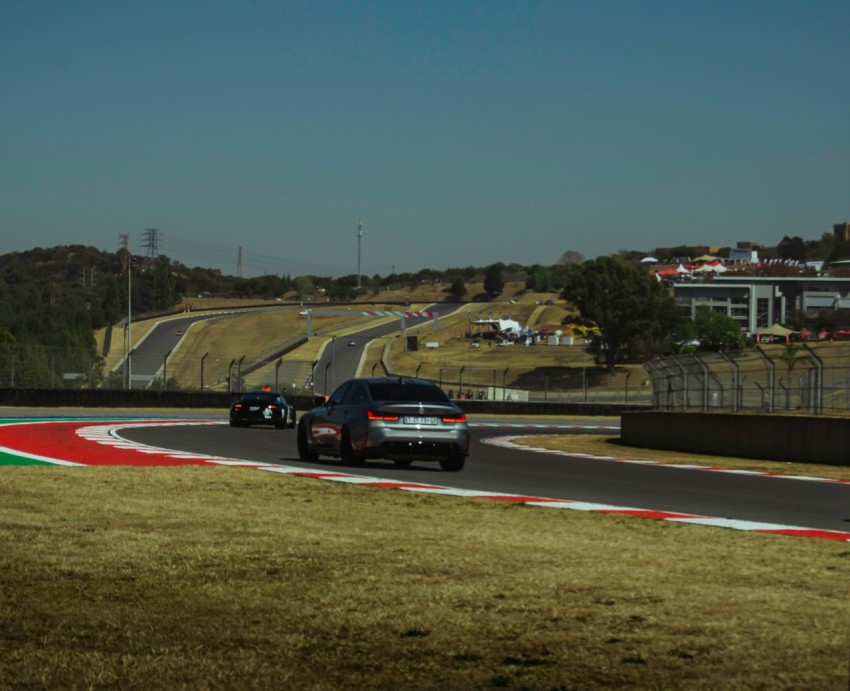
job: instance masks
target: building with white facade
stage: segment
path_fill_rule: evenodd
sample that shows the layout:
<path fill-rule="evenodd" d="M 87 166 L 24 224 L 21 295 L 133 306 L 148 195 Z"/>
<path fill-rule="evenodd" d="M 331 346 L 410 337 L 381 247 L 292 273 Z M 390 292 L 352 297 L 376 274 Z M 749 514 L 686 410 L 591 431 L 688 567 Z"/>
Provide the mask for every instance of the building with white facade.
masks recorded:
<path fill-rule="evenodd" d="M 673 283 L 674 298 L 687 316 L 693 319 L 700 308 L 705 307 L 727 315 L 740 323 L 742 331 L 750 334 L 779 322 L 788 323 L 798 312 L 813 318 L 822 310 L 850 309 L 850 278 L 822 277 L 734 277 L 717 276 L 711 282 L 697 283 Z"/>

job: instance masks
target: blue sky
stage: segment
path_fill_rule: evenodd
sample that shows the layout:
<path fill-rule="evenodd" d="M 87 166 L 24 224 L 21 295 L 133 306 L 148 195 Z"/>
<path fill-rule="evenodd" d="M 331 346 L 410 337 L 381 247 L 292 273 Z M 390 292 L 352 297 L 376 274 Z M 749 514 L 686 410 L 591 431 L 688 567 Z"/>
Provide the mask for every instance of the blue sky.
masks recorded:
<path fill-rule="evenodd" d="M 160 251 L 191 266 L 216 267 L 235 274 L 241 246 L 243 274 L 338 275 L 357 273 L 357 221 L 362 219 L 361 271 L 367 275 L 507 262 L 553 264 L 566 249 L 590 258 L 624 249 L 645 250 L 679 244 L 733 245 L 744 239 L 772 246 L 786 234 L 816 239 L 850 217 L 850 55 L 847 49 L 850 3 L 843 1 L 564 1 L 552 2 L 450 1 L 294 2 L 3 0 L 0 9 L 0 253 L 78 243 L 114 252 L 128 233 L 132 250 L 141 253 L 145 228 L 160 229 Z"/>

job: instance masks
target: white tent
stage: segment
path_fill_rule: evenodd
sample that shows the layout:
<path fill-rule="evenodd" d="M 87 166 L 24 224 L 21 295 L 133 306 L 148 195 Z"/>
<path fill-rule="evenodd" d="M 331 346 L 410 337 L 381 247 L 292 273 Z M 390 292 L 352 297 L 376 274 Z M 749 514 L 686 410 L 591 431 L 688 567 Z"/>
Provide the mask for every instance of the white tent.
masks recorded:
<path fill-rule="evenodd" d="M 727 268 L 722 264 L 719 263 L 715 264 L 707 263 L 700 266 L 694 270 L 695 272 L 706 273 L 723 273 L 727 271 Z"/>
<path fill-rule="evenodd" d="M 511 319 L 481 319 L 471 322 L 476 325 L 486 325 L 501 333 L 519 333 L 521 330 L 519 322 Z"/>

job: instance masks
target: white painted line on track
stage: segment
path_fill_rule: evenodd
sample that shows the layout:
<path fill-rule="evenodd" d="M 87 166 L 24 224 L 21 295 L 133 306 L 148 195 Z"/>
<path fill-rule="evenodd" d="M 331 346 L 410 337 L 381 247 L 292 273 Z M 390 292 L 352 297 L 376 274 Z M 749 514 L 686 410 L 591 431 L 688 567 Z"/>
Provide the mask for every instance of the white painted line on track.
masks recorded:
<path fill-rule="evenodd" d="M 211 464 L 254 468 L 271 472 L 328 480 L 350 484 L 470 498 L 511 501 L 530 506 L 573 510 L 611 515 L 650 518 L 673 522 L 770 534 L 827 539 L 850 543 L 850 533 L 793 526 L 745 521 L 726 518 L 695 515 L 633 507 L 628 507 L 479 490 L 461 489 L 423 483 L 402 482 L 389 479 L 293 466 L 285 466 L 192 454 L 125 440 L 120 437 L 120 430 L 140 425 L 111 422 L 100 425 L 97 431 L 91 426 L 85 428 L 87 437 L 99 444 L 111 444 L 125 448 L 129 445 L 139 451 L 146 449 L 145 453 L 159 454 L 172 458 L 197 458 Z M 494 445 L 545 453 L 553 453 L 549 450 L 521 446 L 510 442 L 511 437 L 497 437 L 483 441 Z M 664 465 L 660 463 L 610 457 L 602 457 L 606 460 Z M 587 454 L 573 454 L 558 451 L 554 453 L 594 458 Z M 682 466 L 691 469 L 707 470 L 700 466 Z M 778 475 L 766 474 L 772 477 L 784 477 Z M 723 469 L 707 468 L 715 471 Z"/>
<path fill-rule="evenodd" d="M 504 448 L 557 456 L 573 457 L 649 466 L 748 476 L 795 480 L 839 484 L 850 484 L 850 480 L 827 478 L 812 476 L 792 475 L 748 470 L 680 463 L 668 463 L 652 460 L 590 454 L 557 449 L 549 449 L 522 445 L 514 442 L 515 436 L 501 436 L 482 439 L 482 443 Z"/>

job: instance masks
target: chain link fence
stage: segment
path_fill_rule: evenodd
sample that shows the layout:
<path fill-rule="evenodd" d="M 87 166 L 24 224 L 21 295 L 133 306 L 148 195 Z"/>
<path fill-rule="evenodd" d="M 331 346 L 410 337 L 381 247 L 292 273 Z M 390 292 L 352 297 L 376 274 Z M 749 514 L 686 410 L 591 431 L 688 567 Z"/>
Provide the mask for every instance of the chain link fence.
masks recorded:
<path fill-rule="evenodd" d="M 815 414 L 850 414 L 850 344 L 833 343 L 823 344 L 790 343 L 782 345 L 763 346 L 739 352 L 719 353 L 695 353 L 657 359 L 646 364 L 653 385 L 652 406 L 657 409 L 771 413 L 800 412 Z"/>
<path fill-rule="evenodd" d="M 645 372 L 627 373 L 614 384 L 609 383 L 611 379 L 606 371 L 592 367 L 541 367 L 531 372 L 513 371 L 510 367 L 498 369 L 482 366 L 441 367 L 435 382 L 453 398 L 535 402 L 580 403 L 650 404 L 652 399 L 651 382 Z M 415 375 L 416 372 L 393 373 Z"/>

